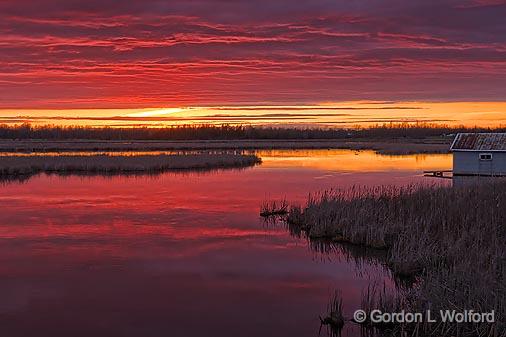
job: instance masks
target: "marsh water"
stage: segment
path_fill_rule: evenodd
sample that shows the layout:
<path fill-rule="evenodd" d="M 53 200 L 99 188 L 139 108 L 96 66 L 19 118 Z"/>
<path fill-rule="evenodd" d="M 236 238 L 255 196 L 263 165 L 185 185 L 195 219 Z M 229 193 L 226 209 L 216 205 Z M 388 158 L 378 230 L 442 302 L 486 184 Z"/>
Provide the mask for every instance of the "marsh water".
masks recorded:
<path fill-rule="evenodd" d="M 246 169 L 205 172 L 167 173 L 154 176 L 96 176 L 92 177 L 39 175 L 22 182 L 5 182 L 0 187 L 0 337 L 61 336 L 172 336 L 317 336 L 320 325 L 319 316 L 324 314 L 331 295 L 337 290 L 341 291 L 347 316 L 360 307 L 361 292 L 372 282 L 392 284 L 388 270 L 374 260 L 362 259 L 343 249 L 322 252 L 308 244 L 307 240 L 291 236 L 283 226 L 264 223 L 258 216 L 261 203 L 267 199 L 285 199 L 302 203 L 309 193 L 337 187 L 344 188 L 355 185 L 449 184 L 446 180 L 423 177 L 423 170 L 451 168 L 451 157 L 447 155 L 382 156 L 370 151 L 324 150 L 258 151 L 263 160 L 261 165 Z M 359 329 L 347 324 L 342 336 L 360 336 Z"/>

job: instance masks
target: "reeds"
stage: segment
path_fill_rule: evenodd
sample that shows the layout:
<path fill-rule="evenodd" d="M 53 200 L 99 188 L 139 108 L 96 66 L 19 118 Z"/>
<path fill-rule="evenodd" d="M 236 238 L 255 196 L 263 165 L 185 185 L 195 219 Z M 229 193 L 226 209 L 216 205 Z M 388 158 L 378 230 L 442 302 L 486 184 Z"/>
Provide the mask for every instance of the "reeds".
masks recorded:
<path fill-rule="evenodd" d="M 435 312 L 446 309 L 495 311 L 498 322 L 494 324 L 473 324 L 466 326 L 455 324 L 423 327 L 424 331 L 436 331 L 435 336 L 465 336 L 506 335 L 505 317 L 506 311 L 506 181 L 460 187 L 412 186 L 403 188 L 391 187 L 361 188 L 357 187 L 344 191 L 333 190 L 311 196 L 303 209 L 295 207 L 290 209 L 287 217 L 288 225 L 302 230 L 311 239 L 324 237 L 359 245 L 387 250 L 387 264 L 397 276 L 416 278 L 415 287 L 406 294 L 405 303 L 410 303 L 410 309 L 422 311 L 430 307 Z"/>
<path fill-rule="evenodd" d="M 321 324 L 320 329 L 321 331 L 321 326 L 327 326 L 328 330 L 328 334 L 332 336 L 340 336 L 341 329 L 344 327 L 346 319 L 345 319 L 343 311 L 343 304 L 341 294 L 337 291 L 336 291 L 329 302 L 327 308 L 327 312 L 325 317 L 320 317 Z"/>
<path fill-rule="evenodd" d="M 366 128 L 333 127 L 317 128 L 313 127 L 303 128 L 295 127 L 235 125 L 225 124 L 190 124 L 170 125 L 162 127 L 102 127 L 73 125 L 69 126 L 45 125 L 32 125 L 28 123 L 13 126 L 5 125 L 0 125 L 0 139 L 34 139 L 75 140 L 80 139 L 103 140 L 203 140 L 231 140 L 248 139 L 252 140 L 265 139 L 273 140 L 282 139 L 346 139 L 363 138 L 382 139 L 440 137 L 444 135 L 461 132 L 504 132 L 505 127 L 501 126 L 494 128 L 467 128 L 463 126 L 452 127 L 448 125 L 415 121 L 417 122 L 387 123 L 380 125 L 376 125 Z M 175 118 L 171 121 L 186 121 Z"/>
<path fill-rule="evenodd" d="M 280 200 L 282 201 L 265 202 L 261 205 L 260 216 L 265 217 L 282 216 L 288 214 L 288 204 L 286 200 Z"/>
<path fill-rule="evenodd" d="M 242 151 L 246 150 L 293 149 L 332 149 L 369 150 L 374 150 L 380 153 L 392 155 L 399 155 L 419 153 L 448 153 L 449 144 L 443 143 L 433 143 L 429 141 L 418 143 L 408 140 L 402 142 L 382 141 L 371 141 L 360 139 L 351 141 L 343 140 L 311 139 L 265 140 L 266 139 L 252 140 L 215 140 L 159 141 L 136 140 L 128 141 L 106 140 L 75 140 L 71 141 L 45 140 L 8 140 L 0 139 L 0 152 L 66 152 L 91 151 L 95 152 L 104 151 L 189 151 L 216 150 L 231 150 Z"/>
<path fill-rule="evenodd" d="M 354 322 L 363 326 L 363 327 L 376 329 L 381 331 L 388 330 L 392 330 L 400 328 L 391 322 L 373 322 L 370 318 L 373 310 L 378 310 L 384 313 L 396 313 L 400 312 L 404 309 L 405 310 L 407 305 L 404 299 L 400 294 L 388 289 L 384 284 L 381 288 L 376 281 L 367 287 L 362 293 L 361 305 L 361 309 L 366 313 L 364 321 L 356 322 L 354 319 Z"/>
<path fill-rule="evenodd" d="M 43 172 L 63 174 L 74 173 L 111 173 L 160 172 L 168 170 L 202 169 L 243 167 L 252 166 L 261 162 L 260 158 L 254 155 L 232 154 L 228 153 L 216 154 L 198 154 L 164 155 L 109 155 L 105 154 L 81 156 L 77 155 L 70 155 L 48 156 L 43 155 L 25 156 L 0 156 L 0 177 L 30 175 Z"/>

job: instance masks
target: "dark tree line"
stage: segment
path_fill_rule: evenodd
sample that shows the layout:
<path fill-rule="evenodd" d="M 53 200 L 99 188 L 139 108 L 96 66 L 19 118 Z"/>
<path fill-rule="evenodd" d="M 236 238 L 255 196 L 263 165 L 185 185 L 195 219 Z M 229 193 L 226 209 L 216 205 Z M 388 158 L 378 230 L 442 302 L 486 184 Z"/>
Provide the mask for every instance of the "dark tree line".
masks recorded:
<path fill-rule="evenodd" d="M 454 127 L 442 125 L 401 123 L 379 125 L 367 128 L 346 129 L 340 128 L 306 128 L 242 126 L 223 125 L 219 126 L 207 125 L 191 125 L 171 126 L 159 128 L 138 127 L 126 128 L 71 126 L 56 126 L 52 125 L 36 126 L 25 124 L 17 126 L 0 125 L 0 139 L 35 139 L 58 140 L 84 139 L 95 140 L 235 140 L 268 139 L 343 139 L 372 138 L 376 139 L 440 137 L 449 136 L 458 132 L 506 132 L 506 127 L 492 128 L 476 128 Z"/>

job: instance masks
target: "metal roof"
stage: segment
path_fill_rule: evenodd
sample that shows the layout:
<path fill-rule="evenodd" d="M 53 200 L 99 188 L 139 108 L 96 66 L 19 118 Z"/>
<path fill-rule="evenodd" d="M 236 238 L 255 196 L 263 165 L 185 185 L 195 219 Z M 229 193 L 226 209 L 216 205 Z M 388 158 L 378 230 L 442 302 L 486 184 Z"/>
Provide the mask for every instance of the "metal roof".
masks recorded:
<path fill-rule="evenodd" d="M 450 149 L 452 151 L 506 151 L 506 133 L 458 133 Z"/>

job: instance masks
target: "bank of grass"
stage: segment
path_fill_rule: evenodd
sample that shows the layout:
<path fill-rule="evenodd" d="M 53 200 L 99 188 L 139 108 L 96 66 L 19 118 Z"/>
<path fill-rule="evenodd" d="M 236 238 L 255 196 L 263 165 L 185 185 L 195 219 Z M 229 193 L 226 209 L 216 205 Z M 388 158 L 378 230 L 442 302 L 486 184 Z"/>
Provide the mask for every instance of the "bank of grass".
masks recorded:
<path fill-rule="evenodd" d="M 68 152 L 91 151 L 99 152 L 110 151 L 192 151 L 213 150 L 254 150 L 277 149 L 339 149 L 362 150 L 373 150 L 379 153 L 389 155 L 400 155 L 424 153 L 448 153 L 451 139 L 431 138 L 424 139 L 392 139 L 388 140 L 360 139 L 347 140 L 343 139 L 332 140 L 326 139 L 287 139 L 223 140 L 148 141 L 144 140 L 130 140 L 126 141 L 110 140 L 39 140 L 35 139 L 9 140 L 0 140 L 0 152 Z"/>
<path fill-rule="evenodd" d="M 155 173 L 170 170 L 176 170 L 234 168 L 248 167 L 260 163 L 260 158 L 254 155 L 226 153 L 216 154 L 201 153 L 197 154 L 178 154 L 168 155 L 164 154 L 152 155 L 109 155 L 105 154 L 91 155 L 70 155 L 48 156 L 44 155 L 22 156 L 0 156 L 0 177 L 26 176 L 44 172 L 61 174 L 82 173 L 102 173 L 106 174 L 123 173 Z"/>
<path fill-rule="evenodd" d="M 405 292 L 402 301 L 402 309 L 413 312 L 425 312 L 428 308 L 435 312 L 448 309 L 463 312 L 471 309 L 477 312 L 495 311 L 497 324 L 425 324 L 413 326 L 403 326 L 402 329 L 416 331 L 422 336 L 506 336 L 506 181 L 500 181 L 457 187 L 431 187 L 413 186 L 402 188 L 391 187 L 355 188 L 345 191 L 331 190 L 311 196 L 304 207 L 291 206 L 286 219 L 292 231 L 305 233 L 310 239 L 329 238 L 333 240 L 387 251 L 386 263 L 396 276 L 413 280 L 411 288 Z"/>

